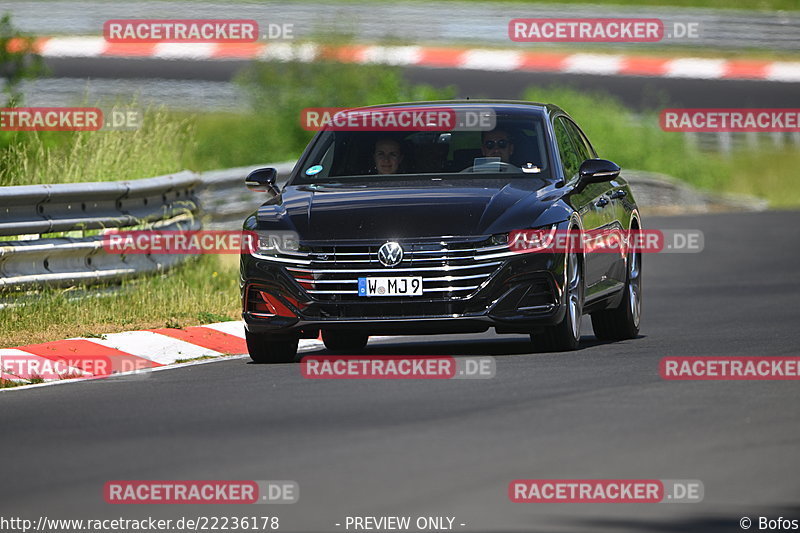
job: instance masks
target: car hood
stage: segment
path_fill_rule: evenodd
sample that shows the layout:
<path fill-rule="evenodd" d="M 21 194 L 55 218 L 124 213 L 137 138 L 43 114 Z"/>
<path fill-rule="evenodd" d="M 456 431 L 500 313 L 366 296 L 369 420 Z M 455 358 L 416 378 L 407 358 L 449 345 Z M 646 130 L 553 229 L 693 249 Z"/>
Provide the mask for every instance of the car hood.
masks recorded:
<path fill-rule="evenodd" d="M 440 236 L 462 236 L 483 235 L 530 227 L 561 194 L 554 194 L 553 187 L 543 180 L 527 177 L 510 180 L 488 179 L 449 180 L 445 182 L 394 182 L 390 185 L 371 183 L 343 184 L 339 183 L 289 186 L 284 190 L 280 205 L 265 205 L 258 211 L 258 221 L 262 223 L 277 222 L 298 232 L 302 240 L 333 240 L 405 238 Z"/>

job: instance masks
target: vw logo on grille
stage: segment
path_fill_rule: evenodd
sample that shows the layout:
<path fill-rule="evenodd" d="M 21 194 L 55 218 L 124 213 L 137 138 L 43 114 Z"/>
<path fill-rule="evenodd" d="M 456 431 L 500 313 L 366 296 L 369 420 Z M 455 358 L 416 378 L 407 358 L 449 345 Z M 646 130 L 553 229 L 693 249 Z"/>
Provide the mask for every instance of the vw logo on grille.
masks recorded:
<path fill-rule="evenodd" d="M 403 255 L 403 248 L 396 242 L 386 242 L 378 249 L 378 258 L 381 264 L 387 267 L 392 267 L 397 265 L 402 261 Z"/>

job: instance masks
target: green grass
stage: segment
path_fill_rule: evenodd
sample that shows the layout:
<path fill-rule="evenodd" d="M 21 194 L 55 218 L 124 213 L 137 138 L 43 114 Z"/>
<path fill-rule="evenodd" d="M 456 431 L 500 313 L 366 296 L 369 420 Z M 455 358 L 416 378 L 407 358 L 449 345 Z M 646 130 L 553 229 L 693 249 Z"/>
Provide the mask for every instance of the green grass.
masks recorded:
<path fill-rule="evenodd" d="M 1 132 L 0 141 L 0 186 L 122 180 L 156 176 L 180 170 L 184 151 L 188 148 L 192 135 L 188 121 L 177 120 L 163 110 L 149 110 L 140 129 L 129 131 L 41 132 Z"/>
<path fill-rule="evenodd" d="M 717 185 L 726 192 L 747 194 L 767 199 L 771 208 L 797 208 L 800 204 L 800 191 L 797 186 L 796 179 L 796 169 L 800 167 L 800 149 L 770 149 L 757 152 L 746 152 L 738 153 L 725 162 L 727 170 L 723 183 Z"/>
<path fill-rule="evenodd" d="M 216 359 L 219 357 L 217 356 L 210 356 L 206 355 L 204 356 L 200 356 L 192 358 L 178 359 L 175 360 L 175 363 L 178 364 L 190 362 L 202 361 L 205 360 Z"/>
<path fill-rule="evenodd" d="M 24 386 L 44 383 L 44 379 L 37 377 L 32 377 L 27 380 L 10 380 L 0 379 L 0 389 L 15 388 Z"/>
<path fill-rule="evenodd" d="M 26 381 L 15 381 L 0 379 L 0 389 L 13 388 L 31 384 L 30 382 Z"/>

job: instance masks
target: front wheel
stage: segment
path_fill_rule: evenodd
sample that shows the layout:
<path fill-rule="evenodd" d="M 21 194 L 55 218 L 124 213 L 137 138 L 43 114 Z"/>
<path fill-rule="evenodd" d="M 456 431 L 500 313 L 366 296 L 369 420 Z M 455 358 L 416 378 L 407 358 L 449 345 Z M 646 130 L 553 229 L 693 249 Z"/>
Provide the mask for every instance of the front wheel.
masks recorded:
<path fill-rule="evenodd" d="M 615 341 L 635 338 L 639 332 L 642 290 L 641 281 L 641 251 L 630 251 L 627 260 L 627 271 L 625 291 L 623 299 L 617 308 L 599 311 L 591 314 L 593 328 L 595 335 L 598 339 Z"/>
<path fill-rule="evenodd" d="M 246 330 L 246 342 L 251 359 L 256 363 L 266 364 L 275 363 L 289 363 L 294 362 L 297 356 L 298 342 L 298 338 L 275 337 L 268 334 L 262 334 L 252 333 Z"/>
<path fill-rule="evenodd" d="M 546 352 L 567 351 L 575 350 L 579 346 L 580 332 L 585 290 L 584 286 L 582 265 L 578 253 L 571 252 L 567 255 L 566 268 L 567 273 L 565 287 L 567 308 L 564 318 L 557 325 L 545 327 L 541 332 L 531 335 L 531 339 L 538 351 Z"/>

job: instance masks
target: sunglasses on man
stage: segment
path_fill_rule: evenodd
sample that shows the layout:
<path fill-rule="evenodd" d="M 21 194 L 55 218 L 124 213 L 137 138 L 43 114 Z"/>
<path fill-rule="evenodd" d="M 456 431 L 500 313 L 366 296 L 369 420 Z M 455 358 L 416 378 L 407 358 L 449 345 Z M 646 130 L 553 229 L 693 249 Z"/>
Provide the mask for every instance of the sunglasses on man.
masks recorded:
<path fill-rule="evenodd" d="M 496 140 L 488 140 L 484 142 L 484 147 L 489 150 L 493 150 L 496 146 L 501 149 L 504 149 L 508 147 L 510 143 L 510 141 L 504 139 Z"/>

